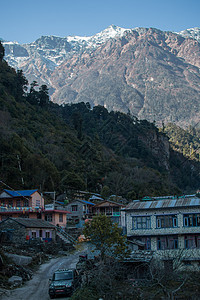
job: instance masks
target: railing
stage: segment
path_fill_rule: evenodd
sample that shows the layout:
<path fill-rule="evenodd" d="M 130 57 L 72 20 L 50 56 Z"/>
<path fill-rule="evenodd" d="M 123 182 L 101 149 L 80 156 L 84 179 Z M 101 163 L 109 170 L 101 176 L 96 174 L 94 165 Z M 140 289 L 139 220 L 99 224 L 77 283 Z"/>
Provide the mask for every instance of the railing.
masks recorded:
<path fill-rule="evenodd" d="M 115 216 L 119 216 L 122 214 L 119 212 L 99 212 L 106 215 L 107 216 L 112 216 L 110 217 L 114 216 L 117 217 Z"/>
<path fill-rule="evenodd" d="M 67 238 L 70 242 L 75 243 L 76 241 L 77 240 L 70 235 L 63 229 L 62 228 L 57 226 L 56 229 L 59 233 L 60 232 L 65 238 Z"/>
<path fill-rule="evenodd" d="M 0 212 L 37 212 L 41 211 L 41 208 L 24 207 L 2 207 L 1 205 L 0 210 Z"/>
<path fill-rule="evenodd" d="M 119 212 L 113 212 L 113 216 L 120 216 L 122 214 Z"/>

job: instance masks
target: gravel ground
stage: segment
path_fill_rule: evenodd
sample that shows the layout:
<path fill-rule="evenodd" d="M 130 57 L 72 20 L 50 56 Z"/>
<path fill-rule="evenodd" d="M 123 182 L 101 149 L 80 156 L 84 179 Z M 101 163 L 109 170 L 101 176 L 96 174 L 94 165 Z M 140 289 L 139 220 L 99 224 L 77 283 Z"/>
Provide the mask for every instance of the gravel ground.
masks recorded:
<path fill-rule="evenodd" d="M 62 268 L 74 268 L 79 259 L 79 255 L 87 252 L 87 246 L 83 244 L 79 247 L 80 248 L 69 255 L 51 259 L 49 262 L 42 265 L 40 267 L 33 276 L 33 278 L 22 286 L 13 290 L 6 291 L 6 293 L 0 296 L 0 300 L 49 300 L 50 298 L 48 294 L 49 280 L 52 276 L 55 270 Z M 58 299 L 67 299 L 65 297 Z"/>

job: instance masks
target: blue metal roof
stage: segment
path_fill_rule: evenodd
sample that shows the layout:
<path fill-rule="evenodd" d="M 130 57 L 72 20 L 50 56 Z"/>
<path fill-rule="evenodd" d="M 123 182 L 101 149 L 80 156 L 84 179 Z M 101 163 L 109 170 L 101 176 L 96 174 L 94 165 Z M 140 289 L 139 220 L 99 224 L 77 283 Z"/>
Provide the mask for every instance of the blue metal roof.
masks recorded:
<path fill-rule="evenodd" d="M 96 205 L 94 203 L 84 200 L 79 200 L 82 202 L 86 204 L 92 205 Z"/>
<path fill-rule="evenodd" d="M 30 196 L 37 191 L 38 191 L 37 189 L 31 190 L 18 190 L 14 191 L 5 189 L 3 190 L 8 194 L 13 197 L 26 197 Z"/>

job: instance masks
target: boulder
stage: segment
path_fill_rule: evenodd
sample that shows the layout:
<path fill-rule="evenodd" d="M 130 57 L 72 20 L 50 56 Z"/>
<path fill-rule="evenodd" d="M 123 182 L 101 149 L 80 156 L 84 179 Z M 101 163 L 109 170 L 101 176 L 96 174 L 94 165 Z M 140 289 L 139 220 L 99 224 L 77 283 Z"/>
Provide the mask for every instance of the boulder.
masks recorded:
<path fill-rule="evenodd" d="M 21 285 L 23 280 L 22 277 L 18 276 L 13 276 L 9 278 L 8 281 L 9 284 L 17 286 L 15 285 Z"/>

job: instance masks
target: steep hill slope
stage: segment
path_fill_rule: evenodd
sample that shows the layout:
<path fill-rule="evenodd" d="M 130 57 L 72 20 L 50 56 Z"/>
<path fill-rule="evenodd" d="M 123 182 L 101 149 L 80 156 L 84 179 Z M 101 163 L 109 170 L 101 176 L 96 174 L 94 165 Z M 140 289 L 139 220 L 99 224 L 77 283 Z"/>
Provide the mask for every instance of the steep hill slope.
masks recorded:
<path fill-rule="evenodd" d="M 158 131 L 154 124 L 120 112 L 110 112 L 102 106 L 96 106 L 92 110 L 88 102 L 61 106 L 49 102 L 33 101 L 30 96 L 34 94 L 41 98 L 41 93 L 33 90 L 24 94 L 27 82 L 22 73 L 10 68 L 4 60 L 0 60 L 0 151 L 0 172 L 1 188 L 5 187 L 4 183 L 16 189 L 31 188 L 38 188 L 44 191 L 54 190 L 62 192 L 71 189 L 87 189 L 94 192 L 100 192 L 105 190 L 110 194 L 118 194 L 132 199 L 148 195 L 156 195 L 177 193 L 181 190 L 188 190 L 197 189 L 199 182 L 198 162 L 189 161 L 185 162 L 184 157 L 171 149 L 166 135 Z"/>

